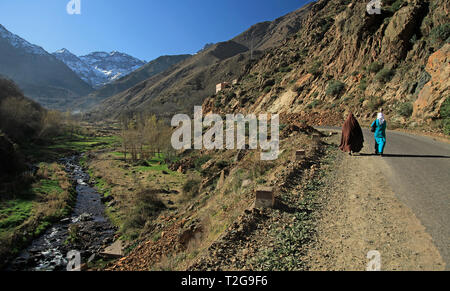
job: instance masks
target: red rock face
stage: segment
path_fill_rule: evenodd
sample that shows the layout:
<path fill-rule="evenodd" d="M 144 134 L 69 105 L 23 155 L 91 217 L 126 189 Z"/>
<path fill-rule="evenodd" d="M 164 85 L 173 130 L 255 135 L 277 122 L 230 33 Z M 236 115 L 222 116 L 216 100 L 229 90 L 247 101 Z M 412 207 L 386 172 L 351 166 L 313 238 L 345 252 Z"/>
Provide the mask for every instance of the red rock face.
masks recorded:
<path fill-rule="evenodd" d="M 431 79 L 423 88 L 420 92 L 418 98 L 414 104 L 414 109 L 413 116 L 417 118 L 429 119 L 438 118 L 441 106 L 446 98 L 450 97 L 450 44 L 447 44 L 430 56 L 425 70 L 431 75 Z"/>

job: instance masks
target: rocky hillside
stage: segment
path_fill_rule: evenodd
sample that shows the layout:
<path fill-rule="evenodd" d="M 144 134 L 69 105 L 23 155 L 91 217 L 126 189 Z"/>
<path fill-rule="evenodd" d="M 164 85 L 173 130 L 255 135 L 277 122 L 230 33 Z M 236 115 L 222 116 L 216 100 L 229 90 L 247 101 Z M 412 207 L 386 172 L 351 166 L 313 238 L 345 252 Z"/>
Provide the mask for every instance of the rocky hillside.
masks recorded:
<path fill-rule="evenodd" d="M 192 112 L 191 107 L 207 99 L 204 104 L 209 111 L 230 112 L 238 111 L 296 113 L 303 119 L 318 124 L 340 124 L 345 113 L 350 110 L 365 123 L 369 122 L 381 106 L 388 116 L 391 127 L 426 127 L 440 132 L 448 124 L 441 112 L 448 94 L 448 39 L 450 35 L 449 13 L 449 1 L 405 0 L 384 0 L 381 14 L 369 15 L 366 10 L 367 0 L 320 0 L 274 21 L 257 24 L 232 40 L 212 46 L 168 72 L 156 76 L 103 102 L 97 111 L 116 116 L 125 110 L 163 112 L 169 116 L 174 112 Z M 237 79 L 239 83 L 215 95 L 215 83 Z"/>
<path fill-rule="evenodd" d="M 126 90 L 151 77 L 165 71 L 174 65 L 192 56 L 190 55 L 175 55 L 171 56 L 162 56 L 148 63 L 127 75 L 116 80 L 100 88 L 77 102 L 75 107 L 82 108 L 87 108 L 102 101 L 107 98 Z"/>
<path fill-rule="evenodd" d="M 96 115 L 118 116 L 125 111 L 148 111 L 169 116 L 177 112 L 192 112 L 193 106 L 201 104 L 205 98 L 215 92 L 216 84 L 222 82 L 228 82 L 247 74 L 247 70 L 262 56 L 261 51 L 279 45 L 280 41 L 295 33 L 299 28 L 302 20 L 311 8 L 311 3 L 303 8 L 271 22 L 260 23 L 252 27 L 247 31 L 231 40 L 212 45 L 192 57 L 164 72 L 148 79 L 127 90 L 109 98 L 100 104 L 92 113 Z"/>
<path fill-rule="evenodd" d="M 440 131 L 448 126 L 446 116 L 449 100 L 449 47 L 450 27 L 448 14 L 450 1 L 400 0 L 383 1 L 383 7 L 380 15 L 366 13 L 366 1 L 333 0 L 329 1 L 317 1 L 310 10 L 295 35 L 289 37 L 279 46 L 268 50 L 241 78 L 239 84 L 207 99 L 204 104 L 208 111 L 229 112 L 237 111 L 254 112 L 262 111 L 296 113 L 303 119 L 318 124 L 340 124 L 345 112 L 352 110 L 358 118 L 366 122 L 371 120 L 380 107 L 387 113 L 391 126 L 407 126 L 413 128 L 422 125 Z"/>
<path fill-rule="evenodd" d="M 70 69 L 63 63 L 40 47 L 32 44 L 10 32 L 0 24 L 0 74 L 11 79 L 17 83 L 27 96 L 32 98 L 48 108 L 64 109 L 66 103 L 71 101 L 92 91 L 91 86 L 82 80 Z"/>

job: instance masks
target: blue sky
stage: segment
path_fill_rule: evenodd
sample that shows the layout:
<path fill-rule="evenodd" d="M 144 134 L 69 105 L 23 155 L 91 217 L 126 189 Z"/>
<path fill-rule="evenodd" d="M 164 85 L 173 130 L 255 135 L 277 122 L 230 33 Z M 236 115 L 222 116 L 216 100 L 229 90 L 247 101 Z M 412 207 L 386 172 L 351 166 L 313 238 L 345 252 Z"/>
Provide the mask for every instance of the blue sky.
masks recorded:
<path fill-rule="evenodd" d="M 122 51 L 144 60 L 149 61 L 159 56 L 169 54 L 195 53 L 207 43 L 229 40 L 254 24 L 262 21 L 273 20 L 299 8 L 311 1 L 303 0 L 130 0 L 81 0 L 81 15 L 69 15 L 65 9 L 70 0 L 0 0 L 0 23 L 12 32 L 33 43 L 41 46 L 51 53 L 64 47 L 76 54 L 81 55 L 96 51 Z"/>

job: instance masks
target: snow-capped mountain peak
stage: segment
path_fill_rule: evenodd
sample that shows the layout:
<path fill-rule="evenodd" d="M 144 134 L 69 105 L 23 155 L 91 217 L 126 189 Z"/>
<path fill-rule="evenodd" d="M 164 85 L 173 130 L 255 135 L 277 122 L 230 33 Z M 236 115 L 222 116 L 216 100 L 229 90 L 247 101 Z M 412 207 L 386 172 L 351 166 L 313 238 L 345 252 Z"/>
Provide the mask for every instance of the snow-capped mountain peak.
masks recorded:
<path fill-rule="evenodd" d="M 48 54 L 42 47 L 35 45 L 34 45 L 30 43 L 18 36 L 8 31 L 5 27 L 0 24 L 0 38 L 4 39 L 10 43 L 13 47 L 17 48 L 22 49 L 31 54 L 44 55 Z"/>
<path fill-rule="evenodd" d="M 121 52 L 115 51 L 110 53 L 102 52 L 94 52 L 87 55 L 78 57 L 66 49 L 61 49 L 52 54 L 65 63 L 84 80 L 90 84 L 95 88 L 98 88 L 114 81 L 129 74 L 145 64 L 145 62 Z"/>

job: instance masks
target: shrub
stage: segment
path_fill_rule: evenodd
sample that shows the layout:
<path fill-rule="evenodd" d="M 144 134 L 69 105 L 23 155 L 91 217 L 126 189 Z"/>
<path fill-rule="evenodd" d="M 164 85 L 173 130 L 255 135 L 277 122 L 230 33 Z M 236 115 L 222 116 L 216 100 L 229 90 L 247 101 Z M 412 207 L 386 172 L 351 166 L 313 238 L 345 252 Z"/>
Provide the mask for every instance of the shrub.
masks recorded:
<path fill-rule="evenodd" d="M 450 34 L 450 23 L 447 23 L 436 27 L 431 30 L 430 35 L 432 41 L 435 42 L 449 42 Z"/>
<path fill-rule="evenodd" d="M 321 102 L 320 100 L 314 100 L 314 101 L 310 103 L 307 107 L 309 109 L 313 109 L 322 103 Z"/>
<path fill-rule="evenodd" d="M 204 155 L 198 158 L 194 161 L 194 167 L 199 171 L 202 166 L 202 165 L 209 161 L 212 158 L 208 155 Z"/>
<path fill-rule="evenodd" d="M 395 13 L 397 11 L 403 6 L 404 0 L 397 0 L 390 6 L 389 10 L 393 13 Z"/>
<path fill-rule="evenodd" d="M 383 68 L 382 70 L 378 72 L 375 78 L 376 78 L 376 80 L 382 83 L 385 83 L 390 81 L 395 74 L 395 71 L 391 69 L 387 68 Z"/>
<path fill-rule="evenodd" d="M 375 111 L 379 109 L 384 103 L 384 102 L 381 97 L 373 96 L 372 95 L 369 99 L 368 107 L 371 111 Z"/>
<path fill-rule="evenodd" d="M 200 188 L 200 182 L 198 179 L 190 178 L 185 182 L 182 189 L 183 191 L 183 197 L 186 201 L 187 200 L 191 199 L 198 195 Z"/>
<path fill-rule="evenodd" d="M 164 204 L 157 195 L 158 191 L 150 188 L 144 188 L 141 184 L 139 187 L 133 198 L 132 205 L 129 212 L 126 216 L 127 217 L 121 229 L 123 233 L 132 235 L 136 235 L 136 232 L 134 230 L 144 227 L 146 223 L 156 216 L 163 210 L 167 207 Z"/>
<path fill-rule="evenodd" d="M 326 90 L 326 94 L 329 95 L 336 96 L 340 94 L 343 90 L 345 88 L 345 84 L 342 82 L 335 80 L 333 80 L 328 83 L 328 86 Z"/>
<path fill-rule="evenodd" d="M 223 169 L 229 166 L 229 162 L 224 160 L 220 160 L 222 161 L 218 161 L 216 165 L 218 169 L 222 170 Z M 246 124 L 246 136 L 248 136 L 249 132 L 249 126 L 247 122 Z"/>
<path fill-rule="evenodd" d="M 269 93 L 272 88 L 272 86 L 266 86 L 263 91 L 265 94 Z"/>
<path fill-rule="evenodd" d="M 375 62 L 371 64 L 367 67 L 367 70 L 371 73 L 377 73 L 382 69 L 384 65 L 383 64 L 378 62 Z"/>
<path fill-rule="evenodd" d="M 402 116 L 407 118 L 411 117 L 411 116 L 413 112 L 413 104 L 410 102 L 406 102 L 401 104 L 398 109 L 398 113 Z"/>
<path fill-rule="evenodd" d="M 442 126 L 443 130 L 446 135 L 450 135 L 450 98 L 447 98 L 445 102 L 443 104 L 440 111 L 441 116 L 442 120 Z"/>
<path fill-rule="evenodd" d="M 367 89 L 368 83 L 367 85 L 367 80 L 366 78 L 362 78 L 359 85 L 358 86 L 358 87 L 360 90 L 365 91 Z"/>
<path fill-rule="evenodd" d="M 292 68 L 288 66 L 283 66 L 279 68 L 279 72 L 286 73 L 292 71 Z"/>
<path fill-rule="evenodd" d="M 319 75 L 320 71 L 321 73 L 322 62 L 320 61 L 316 61 L 308 68 L 307 72 L 315 76 Z"/>

